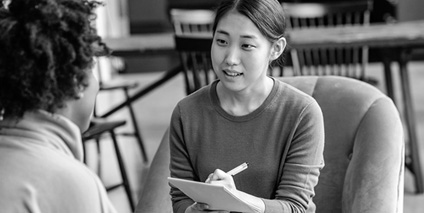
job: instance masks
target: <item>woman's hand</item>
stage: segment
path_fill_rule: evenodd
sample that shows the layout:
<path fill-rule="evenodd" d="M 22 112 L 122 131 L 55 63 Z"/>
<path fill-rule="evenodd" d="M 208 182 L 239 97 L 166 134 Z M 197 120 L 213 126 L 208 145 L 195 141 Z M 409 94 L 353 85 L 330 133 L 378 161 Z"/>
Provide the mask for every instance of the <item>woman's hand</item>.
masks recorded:
<path fill-rule="evenodd" d="M 212 173 L 210 174 L 205 182 L 208 183 L 216 185 L 221 185 L 231 190 L 236 190 L 236 188 L 233 177 L 225 172 L 219 169 L 217 169 Z"/>
<path fill-rule="evenodd" d="M 265 210 L 265 205 L 263 201 L 259 198 L 241 191 L 237 190 L 234 181 L 233 177 L 225 172 L 219 169 L 215 169 L 214 173 L 210 174 L 205 182 L 211 184 L 222 185 L 233 191 L 238 197 L 251 207 L 252 211 L 252 213 L 263 213 Z"/>
<path fill-rule="evenodd" d="M 218 185 L 222 185 L 226 187 L 231 190 L 235 190 L 236 189 L 234 181 L 231 175 L 230 175 L 219 169 L 217 169 L 214 171 L 215 172 L 210 174 L 205 182 L 206 183 L 208 183 Z M 215 210 L 210 210 L 208 205 L 203 203 L 197 203 L 197 202 L 190 206 L 186 209 L 185 213 L 197 213 L 201 212 L 214 213 L 227 213 L 230 211 L 219 210 L 221 211 Z"/>
<path fill-rule="evenodd" d="M 211 213 L 230 213 L 227 211 L 219 211 L 209 210 L 209 206 L 207 204 L 199 203 L 196 202 L 190 206 L 185 210 L 185 213 L 200 213 L 204 212 Z"/>

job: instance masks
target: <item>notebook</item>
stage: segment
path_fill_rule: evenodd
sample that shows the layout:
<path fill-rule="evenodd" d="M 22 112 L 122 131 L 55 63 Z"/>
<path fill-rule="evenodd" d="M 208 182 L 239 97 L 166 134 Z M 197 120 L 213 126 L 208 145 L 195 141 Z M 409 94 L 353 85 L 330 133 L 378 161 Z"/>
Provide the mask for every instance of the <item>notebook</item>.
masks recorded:
<path fill-rule="evenodd" d="M 227 188 L 223 186 L 215 185 L 202 182 L 192 181 L 183 179 L 168 177 L 168 181 L 172 186 L 177 188 L 181 190 L 185 194 L 189 197 L 196 202 L 209 204 L 210 210 L 222 210 L 240 212 L 251 212 L 252 210 L 243 200 L 238 197 Z"/>

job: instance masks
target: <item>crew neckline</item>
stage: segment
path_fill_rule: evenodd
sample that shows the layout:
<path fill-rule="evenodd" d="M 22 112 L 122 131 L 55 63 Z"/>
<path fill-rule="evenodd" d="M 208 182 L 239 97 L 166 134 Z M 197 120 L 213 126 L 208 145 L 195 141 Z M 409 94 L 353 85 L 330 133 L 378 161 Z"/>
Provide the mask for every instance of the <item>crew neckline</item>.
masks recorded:
<path fill-rule="evenodd" d="M 256 109 L 252 112 L 245 115 L 239 116 L 232 115 L 227 112 L 221 107 L 219 98 L 217 92 L 217 85 L 219 81 L 219 79 L 213 82 L 210 88 L 209 92 L 214 109 L 223 117 L 231 121 L 238 122 L 243 122 L 251 120 L 263 113 L 265 110 L 270 104 L 273 101 L 278 90 L 278 81 L 276 81 L 272 76 L 271 78 L 274 83 L 271 91 L 266 98 L 262 104 Z"/>

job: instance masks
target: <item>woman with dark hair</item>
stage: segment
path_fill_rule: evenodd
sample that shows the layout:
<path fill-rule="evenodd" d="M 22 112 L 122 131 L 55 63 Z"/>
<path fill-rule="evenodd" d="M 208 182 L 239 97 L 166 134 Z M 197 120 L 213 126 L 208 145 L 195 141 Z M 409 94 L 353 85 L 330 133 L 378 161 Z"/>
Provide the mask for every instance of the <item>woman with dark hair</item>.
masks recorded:
<path fill-rule="evenodd" d="M 109 52 L 91 24 L 95 17 L 94 10 L 100 3 L 96 1 L 84 0 L 12 0 L 3 2 L 3 6 L 0 10 L 0 206 L 1 212 L 45 212 L 77 213 L 115 212 L 108 198 L 104 187 L 98 177 L 81 162 L 83 158 L 81 133 L 88 128 L 98 90 L 98 83 L 93 74 L 94 55 L 100 51 L 105 53 Z"/>
<path fill-rule="evenodd" d="M 252 212 L 315 212 L 315 206 L 312 200 L 320 172 L 324 165 L 323 153 L 324 143 L 324 135 L 323 116 L 320 108 L 314 99 L 289 85 L 267 75 L 269 69 L 281 62 L 281 56 L 286 45 L 284 11 L 277 0 L 223 0 L 217 10 L 213 31 L 213 40 L 211 48 L 211 61 L 218 80 L 190 95 L 179 102 L 173 111 L 170 128 L 170 140 L 171 156 L 170 169 L 172 177 L 223 185 L 242 198 L 250 207 Z M 170 186 L 174 212 L 210 212 L 207 204 L 196 203 L 178 189 Z M 244 162 L 249 163 L 248 169 L 234 176 L 225 172 Z M 220 212 L 228 212 L 226 209 L 214 209 Z"/>

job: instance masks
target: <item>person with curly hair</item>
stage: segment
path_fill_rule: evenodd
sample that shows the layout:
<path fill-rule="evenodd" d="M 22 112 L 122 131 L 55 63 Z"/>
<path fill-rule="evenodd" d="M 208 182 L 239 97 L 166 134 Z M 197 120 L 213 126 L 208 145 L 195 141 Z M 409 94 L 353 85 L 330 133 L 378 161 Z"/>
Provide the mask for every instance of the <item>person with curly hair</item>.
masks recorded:
<path fill-rule="evenodd" d="M 98 83 L 92 72 L 94 57 L 99 53 L 108 54 L 108 48 L 101 40 L 92 24 L 95 17 L 94 10 L 101 2 L 89 0 L 8 0 L 0 3 L 0 65 L 0 208 L 2 212 L 21 212 L 99 213 L 116 212 L 109 199 L 105 189 L 98 176 L 82 163 L 83 151 L 81 133 L 88 128 L 99 87 Z"/>

